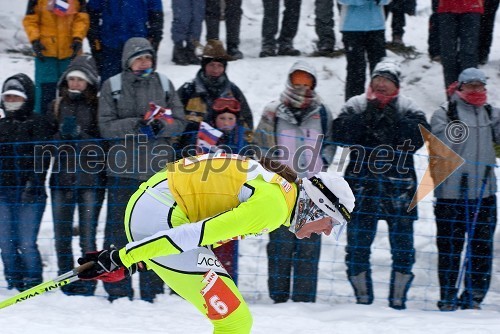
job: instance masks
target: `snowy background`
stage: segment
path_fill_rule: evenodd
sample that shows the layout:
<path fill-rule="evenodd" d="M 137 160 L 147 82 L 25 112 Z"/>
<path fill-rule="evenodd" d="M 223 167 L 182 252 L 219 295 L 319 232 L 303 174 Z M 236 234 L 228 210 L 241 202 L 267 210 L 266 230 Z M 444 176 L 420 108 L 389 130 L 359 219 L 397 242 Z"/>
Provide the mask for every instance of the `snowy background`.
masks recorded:
<path fill-rule="evenodd" d="M 500 329 L 500 307 L 499 250 L 495 255 L 492 285 L 481 311 L 460 311 L 444 314 L 437 310 L 436 303 L 439 297 L 436 269 L 435 225 L 432 209 L 432 196 L 428 196 L 419 206 L 419 219 L 415 224 L 415 246 L 418 258 L 413 270 L 416 276 L 409 294 L 408 310 L 396 311 L 387 306 L 388 284 L 390 272 L 390 256 L 385 223 L 381 222 L 373 248 L 372 262 L 375 285 L 375 303 L 370 306 L 356 305 L 351 287 L 346 280 L 344 260 L 345 235 L 338 243 L 331 238 L 323 238 L 318 289 L 318 302 L 314 304 L 292 303 L 273 305 L 267 294 L 267 261 L 265 253 L 266 237 L 246 240 L 240 243 L 240 267 L 239 286 L 249 305 L 254 317 L 253 333 L 364 333 L 497 333 Z M 111 304 L 107 302 L 104 290 L 99 286 L 96 297 L 68 297 L 58 291 L 0 310 L 0 329 L 1 334 L 20 333 L 117 333 L 211 333 L 211 324 L 189 304 L 178 297 L 167 294 L 159 296 L 154 304 L 139 301 L 118 300 Z M 317 69 L 318 81 L 317 90 L 334 114 L 338 113 L 344 101 L 345 59 L 296 57 L 258 58 L 262 17 L 262 0 L 244 0 L 243 4 L 244 16 L 242 22 L 241 49 L 246 59 L 230 63 L 228 67 L 228 75 L 244 92 L 252 108 L 256 124 L 266 103 L 278 97 L 284 86 L 286 72 L 297 59 L 307 60 Z M 427 54 L 427 31 L 431 0 L 418 0 L 418 10 L 416 17 L 407 17 L 405 42 L 414 46 L 423 54 L 418 59 L 406 61 L 388 51 L 389 56 L 402 61 L 401 93 L 413 98 L 426 113 L 429 119 L 433 112 L 445 99 L 441 64 L 429 62 Z M 32 58 L 8 51 L 26 47 L 26 38 L 21 22 L 28 1 L 0 0 L 0 82 L 19 71 L 33 76 L 34 71 Z M 165 35 L 160 47 L 157 69 L 170 77 L 176 87 L 192 79 L 198 70 L 198 66 L 174 66 L 171 61 L 172 44 L 169 33 L 172 14 L 169 1 L 164 0 L 165 22 Z M 48 205 L 39 238 L 39 244 L 44 263 L 44 278 L 48 280 L 57 276 L 50 210 Z M 300 27 L 294 46 L 307 55 L 314 50 L 314 0 L 303 0 Z M 500 95 L 496 92 L 500 84 L 500 35 L 494 37 L 489 63 L 482 68 L 489 77 L 489 103 L 500 106 Z M 13 296 L 16 292 L 7 290 L 0 263 L 0 300 Z M 418 173 L 422 175 L 426 167 L 426 150 L 418 151 L 417 163 Z M 98 238 L 101 243 L 105 214 L 103 209 L 100 220 Z M 340 33 L 336 30 L 337 46 L 342 47 Z M 225 27 L 221 23 L 221 39 L 225 39 Z M 341 169 L 342 165 L 337 162 L 332 168 Z M 386 36 L 390 40 L 390 27 Z M 75 241 L 75 254 L 79 250 Z M 497 232 L 496 247 L 500 238 Z"/>

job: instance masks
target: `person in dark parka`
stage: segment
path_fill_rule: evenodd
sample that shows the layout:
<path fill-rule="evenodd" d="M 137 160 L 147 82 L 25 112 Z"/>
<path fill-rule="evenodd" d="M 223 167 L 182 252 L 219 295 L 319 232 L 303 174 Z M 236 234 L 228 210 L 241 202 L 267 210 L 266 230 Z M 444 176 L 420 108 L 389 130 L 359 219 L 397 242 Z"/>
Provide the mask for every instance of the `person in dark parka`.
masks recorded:
<path fill-rule="evenodd" d="M 42 260 L 37 244 L 37 238 L 46 202 L 46 194 L 44 186 L 46 173 L 50 160 L 45 159 L 40 155 L 34 155 L 35 145 L 43 145 L 50 135 L 50 127 L 46 117 L 34 114 L 35 94 L 34 82 L 26 74 L 20 73 L 6 79 L 3 85 L 0 106 L 0 175 L 0 247 L 8 289 L 26 290 L 42 282 Z"/>
<path fill-rule="evenodd" d="M 407 292 L 413 279 L 412 267 L 415 261 L 415 250 L 413 244 L 413 223 L 417 218 L 417 208 L 408 211 L 409 205 L 416 190 L 417 183 L 412 154 L 424 144 L 418 125 L 430 128 L 424 114 L 413 101 L 399 93 L 400 74 L 399 65 L 388 59 L 384 59 L 375 66 L 367 93 L 350 98 L 342 109 L 341 113 L 333 122 L 333 142 L 350 147 L 350 162 L 345 172 L 345 177 L 353 190 L 356 198 L 356 205 L 351 222 L 347 225 L 347 236 L 346 259 L 348 278 L 353 287 L 358 304 L 372 304 L 374 297 L 371 277 L 370 258 L 370 248 L 376 233 L 378 220 L 386 220 L 388 224 L 392 258 L 392 269 L 389 299 L 389 306 L 395 309 L 404 309 Z"/>
<path fill-rule="evenodd" d="M 78 225 L 80 247 L 83 254 L 96 249 L 96 232 L 100 210 L 104 199 L 105 189 L 105 164 L 104 149 L 99 134 L 97 119 L 97 114 L 99 79 L 94 59 L 86 55 L 75 58 L 60 79 L 58 85 L 58 96 L 51 105 L 49 113 L 56 132 L 53 138 L 58 141 L 54 146 L 53 154 L 55 158 L 50 180 L 55 243 L 59 274 L 65 273 L 74 267 L 72 245 L 73 223 L 74 211 L 77 206 L 79 218 Z M 78 281 L 62 287 L 62 291 L 69 295 L 93 295 L 95 288 L 95 282 L 88 282 Z"/>

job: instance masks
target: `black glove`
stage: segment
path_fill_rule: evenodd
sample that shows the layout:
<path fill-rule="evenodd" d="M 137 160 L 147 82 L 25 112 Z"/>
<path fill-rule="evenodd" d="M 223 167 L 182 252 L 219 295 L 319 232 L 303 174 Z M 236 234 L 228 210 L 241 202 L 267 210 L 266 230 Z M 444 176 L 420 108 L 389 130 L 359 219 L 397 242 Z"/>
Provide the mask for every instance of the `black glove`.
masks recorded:
<path fill-rule="evenodd" d="M 134 264 L 131 268 L 125 268 L 119 256 L 118 250 L 114 249 L 89 252 L 85 253 L 84 257 L 78 259 L 78 263 L 82 265 L 88 262 L 94 262 L 94 266 L 80 273 L 78 277 L 83 280 L 101 280 L 105 282 L 118 282 L 131 275 L 137 271 L 138 265 Z"/>
<path fill-rule="evenodd" d="M 163 129 L 163 125 L 161 121 L 157 120 L 150 121 L 142 119 L 140 119 L 137 124 L 138 129 L 140 133 L 147 135 L 148 137 L 149 138 L 157 136 L 159 132 Z"/>
<path fill-rule="evenodd" d="M 80 126 L 76 124 L 76 117 L 74 116 L 66 116 L 61 124 L 59 129 L 59 133 L 62 139 L 75 139 L 79 137 L 81 132 L 81 128 Z"/>
<path fill-rule="evenodd" d="M 151 127 L 155 136 L 156 136 L 162 131 L 163 127 L 164 127 L 162 122 L 159 120 L 153 120 L 150 124 Z"/>
<path fill-rule="evenodd" d="M 34 40 L 32 43 L 32 47 L 35 57 L 42 61 L 46 60 L 45 59 L 45 57 L 42 52 L 44 50 L 46 50 L 45 46 L 39 41 L 41 40 Z"/>
<path fill-rule="evenodd" d="M 73 52 L 71 56 L 72 59 L 76 57 L 82 48 L 82 41 L 80 38 L 76 37 L 72 39 L 74 40 L 73 41 L 71 45 L 72 46 L 70 46 L 73 51 Z"/>

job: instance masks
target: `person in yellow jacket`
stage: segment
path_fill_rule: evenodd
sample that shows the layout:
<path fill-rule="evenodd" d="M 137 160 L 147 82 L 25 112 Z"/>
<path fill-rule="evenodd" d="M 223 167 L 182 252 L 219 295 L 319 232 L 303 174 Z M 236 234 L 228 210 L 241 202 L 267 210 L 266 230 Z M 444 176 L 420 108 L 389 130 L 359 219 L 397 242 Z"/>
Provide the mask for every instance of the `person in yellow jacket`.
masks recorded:
<path fill-rule="evenodd" d="M 138 270 L 153 270 L 177 293 L 191 303 L 213 323 L 215 333 L 249 333 L 252 325 L 252 319 L 249 309 L 237 287 L 211 249 L 226 241 L 269 232 L 285 224 L 300 238 L 310 237 L 312 233 L 339 234 L 350 219 L 350 214 L 354 208 L 354 196 L 348 184 L 339 174 L 322 172 L 310 178 L 298 179 L 296 173 L 290 168 L 265 158 L 260 162 L 234 154 L 217 153 L 185 158 L 170 164 L 141 185 L 131 198 L 126 209 L 125 228 L 129 243 L 120 250 L 112 249 L 92 252 L 79 259 L 80 264 L 94 261 L 93 267 L 79 275 L 79 279 L 96 279 L 109 282 L 118 281 Z"/>
<path fill-rule="evenodd" d="M 31 44 L 35 58 L 35 85 L 36 89 L 35 112 L 42 114 L 46 114 L 48 106 L 56 96 L 57 82 L 66 69 L 72 59 L 81 54 L 82 40 L 86 37 L 89 27 L 89 17 L 87 13 L 85 0 L 29 0 L 26 13 L 23 22 L 24 29 Z"/>

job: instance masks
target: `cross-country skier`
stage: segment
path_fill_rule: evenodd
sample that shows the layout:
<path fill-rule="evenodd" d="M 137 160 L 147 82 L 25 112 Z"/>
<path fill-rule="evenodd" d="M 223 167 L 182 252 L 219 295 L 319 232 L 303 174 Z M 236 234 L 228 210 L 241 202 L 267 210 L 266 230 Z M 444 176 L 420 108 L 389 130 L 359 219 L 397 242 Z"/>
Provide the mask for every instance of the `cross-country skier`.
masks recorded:
<path fill-rule="evenodd" d="M 109 282 L 118 281 L 138 270 L 153 270 L 177 293 L 191 303 L 211 321 L 214 327 L 214 333 L 249 333 L 252 325 L 252 318 L 248 307 L 233 281 L 210 248 L 231 239 L 271 232 L 284 224 L 300 238 L 309 237 L 314 233 L 339 234 L 350 219 L 350 214 L 354 208 L 354 196 L 347 182 L 338 174 L 321 172 L 310 178 L 298 179 L 296 173 L 290 168 L 265 158 L 258 162 L 242 156 L 222 153 L 216 153 L 182 159 L 169 165 L 142 184 L 132 196 L 126 209 L 125 228 L 129 243 L 121 250 L 109 249 L 88 253 L 78 260 L 80 264 L 95 261 L 94 267 L 78 275 L 80 279 L 96 279 Z"/>

